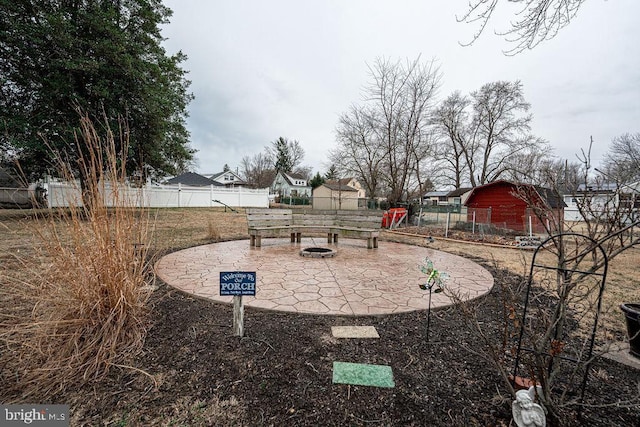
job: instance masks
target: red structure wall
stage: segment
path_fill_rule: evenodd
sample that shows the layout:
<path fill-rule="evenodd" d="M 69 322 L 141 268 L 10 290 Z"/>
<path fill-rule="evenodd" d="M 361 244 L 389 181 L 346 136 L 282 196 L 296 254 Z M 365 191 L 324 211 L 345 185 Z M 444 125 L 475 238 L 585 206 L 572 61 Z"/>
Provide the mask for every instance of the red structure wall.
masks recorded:
<path fill-rule="evenodd" d="M 509 229 L 520 232 L 528 231 L 530 214 L 528 210 L 530 206 L 526 201 L 517 197 L 518 187 L 516 184 L 506 181 L 495 181 L 495 182 L 474 188 L 465 204 L 468 208 L 468 221 L 471 221 L 471 215 L 475 209 L 485 212 L 490 209 L 490 214 L 489 222 L 497 227 Z M 520 192 L 523 188 L 531 191 L 530 198 L 540 205 L 546 205 L 532 186 L 520 186 Z M 535 232 L 543 232 L 544 228 L 542 223 L 532 214 L 532 227 Z M 481 218 L 475 217 L 477 222 L 486 222 Z"/>

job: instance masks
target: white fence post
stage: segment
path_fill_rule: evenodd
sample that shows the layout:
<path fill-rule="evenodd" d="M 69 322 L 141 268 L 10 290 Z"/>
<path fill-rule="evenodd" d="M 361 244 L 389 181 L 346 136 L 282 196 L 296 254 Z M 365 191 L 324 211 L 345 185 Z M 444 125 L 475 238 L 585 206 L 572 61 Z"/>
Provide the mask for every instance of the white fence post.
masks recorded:
<path fill-rule="evenodd" d="M 472 234 L 475 234 L 476 215 L 476 210 L 474 209 L 472 213 Z"/>

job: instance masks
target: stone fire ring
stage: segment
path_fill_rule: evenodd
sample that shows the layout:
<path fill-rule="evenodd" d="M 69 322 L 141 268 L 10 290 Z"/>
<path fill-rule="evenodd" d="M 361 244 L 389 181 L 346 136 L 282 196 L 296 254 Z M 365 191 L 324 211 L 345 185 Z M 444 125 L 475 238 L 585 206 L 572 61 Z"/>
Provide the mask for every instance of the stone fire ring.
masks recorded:
<path fill-rule="evenodd" d="M 337 252 L 333 249 L 321 247 L 308 247 L 300 250 L 299 254 L 304 257 L 315 258 L 330 258 L 335 256 Z"/>

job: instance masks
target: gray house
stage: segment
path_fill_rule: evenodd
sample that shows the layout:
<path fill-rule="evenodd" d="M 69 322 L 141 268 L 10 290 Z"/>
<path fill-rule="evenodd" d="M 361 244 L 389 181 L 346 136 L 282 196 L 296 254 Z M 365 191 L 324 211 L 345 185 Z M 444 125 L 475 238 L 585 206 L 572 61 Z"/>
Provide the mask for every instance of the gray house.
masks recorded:
<path fill-rule="evenodd" d="M 308 185 L 308 182 L 306 178 L 300 175 L 292 173 L 284 173 L 279 170 L 270 188 L 271 193 L 281 196 L 288 197 L 311 197 L 312 193 L 312 187 Z"/>

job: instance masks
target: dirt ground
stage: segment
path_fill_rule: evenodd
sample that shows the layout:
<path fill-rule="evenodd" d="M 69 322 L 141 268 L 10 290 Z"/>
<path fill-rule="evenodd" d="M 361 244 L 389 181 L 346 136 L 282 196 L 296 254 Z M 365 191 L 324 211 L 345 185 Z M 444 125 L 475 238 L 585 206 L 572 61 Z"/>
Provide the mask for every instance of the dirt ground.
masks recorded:
<path fill-rule="evenodd" d="M 347 426 L 506 426 L 513 425 L 510 410 L 511 399 L 498 374 L 484 356 L 486 350 L 471 331 L 458 308 L 450 307 L 432 312 L 428 342 L 425 312 L 369 317 L 340 317 L 272 312 L 245 308 L 245 338 L 232 335 L 232 307 L 189 296 L 157 280 L 149 312 L 149 330 L 142 353 L 126 368 L 114 368 L 106 380 L 68 389 L 51 402 L 70 404 L 73 426 L 241 426 Z M 577 418 L 576 407 L 565 408 L 564 421 L 570 425 L 609 426 L 640 426 L 639 371 L 607 359 L 597 358 L 590 371 L 581 418 Z M 499 287 L 521 285 L 531 253 L 514 249 L 452 241 L 436 237 L 433 244 L 413 235 L 416 230 L 400 230 L 405 234 L 384 232 L 383 238 L 418 245 L 427 245 L 475 260 L 490 270 L 500 285 L 472 305 L 484 330 L 491 335 L 500 334 L 502 315 Z M 168 209 L 155 212 L 154 253 L 158 256 L 182 248 L 224 240 L 247 238 L 245 214 L 209 209 Z M 640 299 L 638 281 L 628 279 L 637 275 L 638 249 L 613 263 L 609 315 L 598 340 L 623 339 L 623 328 L 612 308 L 619 294 Z M 332 384 L 332 363 L 338 361 L 391 365 L 395 381 L 394 389 Z M 17 250 L 29 250 L 21 218 L 2 216 L 0 258 Z M 341 340 L 331 337 L 331 325 L 374 325 L 381 338 L 376 340 L 357 339 Z M 0 394 L 0 401 L 17 398 Z"/>

